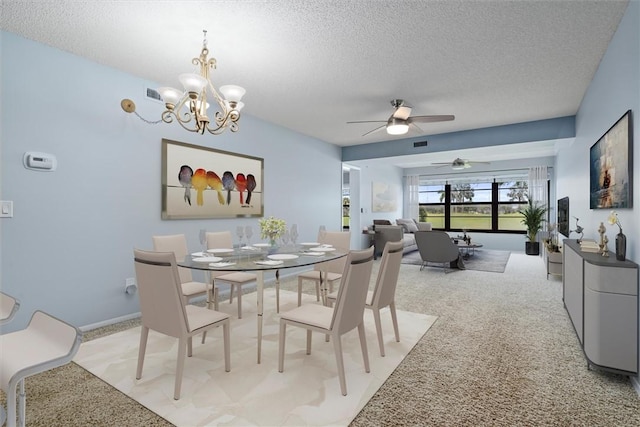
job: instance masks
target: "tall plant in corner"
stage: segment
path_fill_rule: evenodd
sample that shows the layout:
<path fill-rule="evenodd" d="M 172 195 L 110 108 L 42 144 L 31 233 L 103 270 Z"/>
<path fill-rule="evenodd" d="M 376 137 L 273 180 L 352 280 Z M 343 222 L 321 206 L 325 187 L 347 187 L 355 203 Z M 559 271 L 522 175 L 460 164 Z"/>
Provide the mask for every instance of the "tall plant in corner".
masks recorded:
<path fill-rule="evenodd" d="M 542 229 L 543 224 L 545 220 L 545 216 L 547 212 L 547 208 L 534 202 L 529 200 L 527 205 L 518 211 L 522 216 L 521 223 L 526 226 L 528 242 L 525 243 L 526 255 L 539 255 L 539 243 L 537 240 L 537 235 Z"/>

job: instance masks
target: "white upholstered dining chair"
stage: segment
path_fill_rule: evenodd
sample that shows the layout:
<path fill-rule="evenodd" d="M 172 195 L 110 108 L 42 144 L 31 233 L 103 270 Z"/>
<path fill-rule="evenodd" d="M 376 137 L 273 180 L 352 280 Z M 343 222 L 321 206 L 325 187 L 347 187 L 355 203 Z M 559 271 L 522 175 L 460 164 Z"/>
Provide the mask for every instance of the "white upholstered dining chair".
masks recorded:
<path fill-rule="evenodd" d="M 18 331 L 0 335 L 0 387 L 6 394 L 7 407 L 6 422 L 7 427 L 22 426 L 26 425 L 26 401 L 25 378 L 65 365 L 70 362 L 77 352 L 82 339 L 82 334 L 76 327 L 38 309 L 32 316 L 26 328 Z M 0 419 L 6 416 L 3 412 Z M 0 426 L 4 421 L 0 420 Z"/>
<path fill-rule="evenodd" d="M 334 307 L 329 307 L 317 304 L 306 304 L 284 313 L 280 313 L 279 351 L 278 366 L 279 372 L 283 372 L 286 335 L 286 326 L 290 325 L 307 329 L 306 346 L 306 353 L 311 355 L 311 337 L 314 330 L 330 337 L 334 347 L 341 392 L 345 396 L 347 391 L 341 340 L 342 335 L 357 328 L 366 372 L 370 372 L 363 316 L 372 268 L 373 260 L 373 247 L 360 251 L 351 251 L 346 258 L 342 279 Z"/>
<path fill-rule="evenodd" d="M 177 260 L 182 260 L 189 255 L 186 238 L 184 234 L 152 236 L 154 250 L 158 252 L 173 252 Z M 202 282 L 193 281 L 192 273 L 190 269 L 182 267 L 178 267 L 181 289 L 183 297 L 187 303 L 193 298 L 204 296 L 209 296 L 208 291 L 212 286 Z"/>
<path fill-rule="evenodd" d="M 185 355 L 192 357 L 192 337 L 216 327 L 223 326 L 225 371 L 230 372 L 230 323 L 228 314 L 215 311 L 207 308 L 185 303 L 181 293 L 179 274 L 175 256 L 172 252 L 153 252 L 134 249 L 134 257 L 135 271 L 138 284 L 141 314 L 141 332 L 136 373 L 136 379 L 141 379 L 149 330 L 153 330 L 172 337 L 178 338 L 178 353 L 175 377 L 174 394 L 175 401 L 180 398 Z"/>
<path fill-rule="evenodd" d="M 8 323 L 12 320 L 16 313 L 19 308 L 20 304 L 19 300 L 5 293 L 0 292 L 0 325 Z"/>
<path fill-rule="evenodd" d="M 398 324 L 397 320 L 395 302 L 395 292 L 401 264 L 403 252 L 403 241 L 386 242 L 380 263 L 378 273 L 374 290 L 368 292 L 365 307 L 372 310 L 374 318 L 379 346 L 381 356 L 385 357 L 380 310 L 388 306 L 390 311 L 396 342 L 400 341 Z M 328 296 L 329 303 L 335 302 L 338 293 L 333 293 Z"/>
<path fill-rule="evenodd" d="M 238 318 L 242 319 L 242 286 L 257 281 L 257 276 L 252 273 L 240 272 L 210 271 L 211 278 L 214 288 L 221 282 L 226 283 L 230 285 L 230 292 L 229 303 L 233 302 L 234 289 L 237 291 L 238 309 Z M 224 231 L 222 232 L 206 232 L 207 249 L 233 249 L 232 236 L 230 231 Z M 214 295 L 209 294 L 209 307 L 211 307 L 211 302 L 213 301 L 214 310 L 218 310 L 218 292 L 214 292 Z"/>
<path fill-rule="evenodd" d="M 304 280 L 314 282 L 316 289 L 316 299 L 320 302 L 320 294 L 321 274 L 326 275 L 323 279 L 327 281 L 329 292 L 333 292 L 333 283 L 340 282 L 347 257 L 342 257 L 325 263 L 315 264 L 313 270 L 308 271 L 301 273 L 297 276 L 298 280 L 298 307 L 302 302 L 302 288 Z M 325 231 L 318 234 L 318 242 L 321 244 L 327 244 L 331 245 L 341 252 L 349 252 L 351 232 L 335 232 Z"/>

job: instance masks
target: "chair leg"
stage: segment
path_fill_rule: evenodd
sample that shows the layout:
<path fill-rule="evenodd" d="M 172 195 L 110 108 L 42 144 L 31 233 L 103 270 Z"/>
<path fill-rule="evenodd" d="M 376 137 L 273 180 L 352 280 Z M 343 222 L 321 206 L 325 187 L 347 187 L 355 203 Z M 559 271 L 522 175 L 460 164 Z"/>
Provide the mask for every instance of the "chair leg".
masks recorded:
<path fill-rule="evenodd" d="M 301 306 L 302 292 L 302 278 L 298 277 L 298 306 Z"/>
<path fill-rule="evenodd" d="M 181 386 L 185 360 L 185 356 L 187 344 L 184 339 L 180 338 L 178 345 L 178 355 L 176 368 L 176 372 L 174 392 L 174 399 L 179 401 L 180 397 Z"/>
<path fill-rule="evenodd" d="M 307 329 L 306 338 L 306 354 L 309 355 L 311 354 L 312 340 L 312 331 L 309 329 Z"/>
<path fill-rule="evenodd" d="M 18 407 L 18 427 L 26 427 L 26 394 L 24 382 L 24 379 L 21 379 L 18 385 L 19 394 L 17 399 Z"/>
<path fill-rule="evenodd" d="M 280 322 L 279 340 L 279 344 L 278 367 L 278 371 L 283 373 L 284 361 L 285 344 L 286 332 L 286 323 L 283 319 Z"/>
<path fill-rule="evenodd" d="M 6 427 L 16 427 L 16 419 L 18 410 L 17 407 L 17 396 L 16 396 L 18 384 L 10 382 L 6 397 L 7 401 L 7 410 Z"/>
<path fill-rule="evenodd" d="M 231 287 L 237 287 L 238 311 L 238 319 L 241 319 L 242 317 L 242 293 L 241 285 L 236 285 Z"/>
<path fill-rule="evenodd" d="M 142 374 L 144 359 L 149 331 L 149 327 L 143 326 L 142 325 L 141 330 L 138 359 L 136 374 L 136 379 L 140 379 Z"/>
<path fill-rule="evenodd" d="M 396 302 L 392 301 L 389 306 L 394 330 L 396 342 L 400 342 L 400 340 L 398 324 L 397 320 L 395 303 Z"/>
<path fill-rule="evenodd" d="M 338 372 L 341 391 L 342 395 L 345 396 L 347 395 L 346 381 L 344 369 L 343 352 L 342 354 L 341 337 L 337 334 L 333 338 L 333 344 L 336 360 Z"/>
<path fill-rule="evenodd" d="M 187 340 L 187 355 L 188 357 L 192 357 L 192 352 L 193 348 L 192 343 L 192 337 L 188 337 Z"/>
<path fill-rule="evenodd" d="M 379 309 L 375 308 L 372 309 L 373 313 L 374 319 L 377 335 L 379 346 L 380 354 L 383 358 L 385 356 L 383 339 L 381 322 Z"/>
<path fill-rule="evenodd" d="M 321 301 L 320 300 L 320 282 L 318 281 L 315 282 L 316 292 L 317 302 Z"/>
<path fill-rule="evenodd" d="M 363 354 L 363 358 L 365 366 L 365 372 L 369 373 L 370 371 L 369 361 L 368 354 L 366 339 L 365 331 L 364 327 L 364 323 L 363 322 L 358 325 L 358 331 L 361 345 L 361 349 Z"/>
<path fill-rule="evenodd" d="M 230 286 L 230 294 L 229 303 L 231 304 L 233 301 L 233 294 L 234 288 L 233 284 L 228 285 Z"/>
<path fill-rule="evenodd" d="M 217 287 L 213 287 L 213 295 L 214 310 L 218 311 L 218 289 Z M 207 331 L 204 331 L 202 335 L 202 339 L 201 343 L 204 344 L 206 339 Z M 211 309 L 211 304 L 209 303 L 207 308 Z"/>
<path fill-rule="evenodd" d="M 223 324 L 224 349 L 225 363 L 225 371 L 228 372 L 230 371 L 230 322 L 228 318 Z"/>

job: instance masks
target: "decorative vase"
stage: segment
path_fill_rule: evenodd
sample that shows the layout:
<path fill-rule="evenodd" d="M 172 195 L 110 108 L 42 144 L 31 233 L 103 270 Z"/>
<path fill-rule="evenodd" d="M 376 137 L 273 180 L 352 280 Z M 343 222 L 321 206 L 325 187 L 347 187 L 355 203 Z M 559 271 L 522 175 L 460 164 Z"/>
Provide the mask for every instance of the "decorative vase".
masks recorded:
<path fill-rule="evenodd" d="M 620 232 L 616 235 L 616 239 L 615 243 L 616 247 L 616 259 L 620 261 L 624 261 L 626 258 L 626 237 L 622 232 L 620 228 Z"/>

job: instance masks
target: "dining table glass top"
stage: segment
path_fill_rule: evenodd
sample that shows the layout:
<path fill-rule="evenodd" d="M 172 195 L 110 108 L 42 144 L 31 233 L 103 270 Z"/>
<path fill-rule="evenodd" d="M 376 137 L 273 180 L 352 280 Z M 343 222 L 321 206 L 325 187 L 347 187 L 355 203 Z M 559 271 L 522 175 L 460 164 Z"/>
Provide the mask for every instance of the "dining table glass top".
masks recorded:
<path fill-rule="evenodd" d="M 200 270 L 219 271 L 253 271 L 283 269 L 307 266 L 344 257 L 347 253 L 331 247 L 320 245 L 316 247 L 311 247 L 300 245 L 288 245 L 279 247 L 265 246 L 246 246 L 231 248 L 225 250 L 217 249 L 204 252 L 197 252 L 189 255 L 183 260 L 177 260 L 177 266 Z"/>

